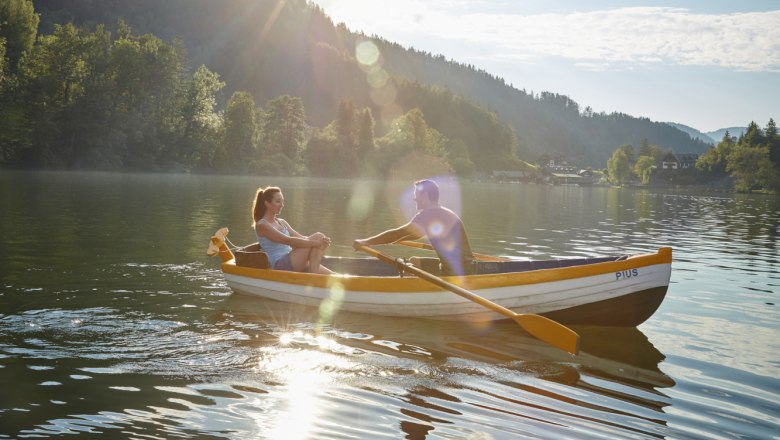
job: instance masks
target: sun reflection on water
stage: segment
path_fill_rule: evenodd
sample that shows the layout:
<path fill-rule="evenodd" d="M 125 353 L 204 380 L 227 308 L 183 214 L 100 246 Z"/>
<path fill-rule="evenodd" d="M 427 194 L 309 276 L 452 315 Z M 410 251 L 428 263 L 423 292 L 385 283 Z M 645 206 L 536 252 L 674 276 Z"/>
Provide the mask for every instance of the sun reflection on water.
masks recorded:
<path fill-rule="evenodd" d="M 339 343 L 324 335 L 314 335 L 299 330 L 279 334 L 279 345 L 262 348 L 263 354 L 257 364 L 255 372 L 280 382 L 272 398 L 275 400 L 272 427 L 267 431 L 263 428 L 268 426 L 268 412 L 257 413 L 257 426 L 270 438 L 301 439 L 313 438 L 318 420 L 328 420 L 327 412 L 326 395 L 336 379 L 337 372 L 348 370 L 354 367 L 351 361 L 335 354 L 344 351 Z"/>

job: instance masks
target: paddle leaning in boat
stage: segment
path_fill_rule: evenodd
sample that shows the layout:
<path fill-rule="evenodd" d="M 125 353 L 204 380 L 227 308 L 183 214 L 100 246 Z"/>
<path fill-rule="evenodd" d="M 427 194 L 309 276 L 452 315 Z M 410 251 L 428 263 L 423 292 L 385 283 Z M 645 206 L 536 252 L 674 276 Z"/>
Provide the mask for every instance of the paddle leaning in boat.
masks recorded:
<path fill-rule="evenodd" d="M 271 270 L 265 255 L 256 244 L 230 250 L 226 244 L 227 228 L 222 228 L 211 238 L 208 254 L 221 256 L 223 273 L 228 284 L 234 292 L 299 304 L 318 306 L 325 300 L 337 301 L 340 310 L 362 313 L 446 320 L 486 321 L 510 318 L 516 321 L 533 335 L 546 340 L 534 331 L 551 332 L 555 330 L 550 320 L 565 324 L 636 327 L 649 318 L 660 305 L 667 291 L 671 273 L 672 249 L 664 246 L 655 253 L 626 256 L 536 261 L 517 261 L 475 254 L 479 261 L 479 275 L 438 277 L 434 269 L 423 270 L 363 245 L 361 250 L 377 258 L 325 257 L 321 263 L 339 274 L 327 275 Z M 429 245 L 405 242 L 401 243 L 421 248 Z"/>

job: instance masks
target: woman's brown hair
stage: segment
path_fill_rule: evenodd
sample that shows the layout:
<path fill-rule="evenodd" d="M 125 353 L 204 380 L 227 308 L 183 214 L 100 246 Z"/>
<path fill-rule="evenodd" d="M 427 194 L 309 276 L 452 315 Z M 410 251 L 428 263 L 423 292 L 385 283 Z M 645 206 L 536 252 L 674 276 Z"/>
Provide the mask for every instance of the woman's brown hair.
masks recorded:
<path fill-rule="evenodd" d="M 281 192 L 280 187 L 269 186 L 264 189 L 260 187 L 256 193 L 252 208 L 252 216 L 253 220 L 252 227 L 263 217 L 266 209 L 265 202 L 273 199 L 275 193 Z"/>

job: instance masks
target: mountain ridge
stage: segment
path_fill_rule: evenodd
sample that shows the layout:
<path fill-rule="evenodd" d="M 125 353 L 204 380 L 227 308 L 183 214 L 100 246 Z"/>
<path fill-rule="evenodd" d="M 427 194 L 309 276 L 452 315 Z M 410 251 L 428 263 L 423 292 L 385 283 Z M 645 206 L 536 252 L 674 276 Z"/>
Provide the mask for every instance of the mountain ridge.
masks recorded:
<path fill-rule="evenodd" d="M 356 105 L 372 107 L 377 115 L 382 109 L 372 99 L 372 90 L 355 59 L 356 44 L 369 39 L 379 47 L 381 66 L 390 76 L 446 89 L 496 113 L 498 117 L 513 128 L 517 139 L 519 157 L 532 162 L 543 153 L 561 153 L 582 164 L 602 167 L 615 149 L 624 144 L 640 145 L 643 140 L 674 151 L 704 153 L 710 146 L 709 142 L 694 139 L 687 133 L 667 124 L 621 113 L 594 113 L 566 96 L 551 92 L 530 93 L 482 70 L 376 37 L 370 37 L 349 31 L 343 23 L 336 25 L 320 8 L 303 0 L 289 0 L 277 9 L 274 2 L 259 2 L 252 0 L 222 0 L 218 5 L 206 0 L 170 0 L 163 2 L 140 0 L 129 2 L 118 0 L 33 0 L 36 10 L 42 13 L 42 31 L 51 30 L 54 24 L 70 21 L 87 26 L 103 23 L 110 29 L 120 18 L 141 33 L 152 33 L 167 40 L 180 38 L 195 65 L 203 64 L 219 74 L 228 85 L 225 91 L 228 95 L 236 90 L 248 90 L 262 103 L 282 94 L 301 96 L 313 123 L 322 126 L 333 120 L 340 101 L 346 99 L 354 101 Z M 425 96 L 408 98 L 402 111 L 425 106 Z M 434 127 L 444 132 L 447 127 Z"/>
<path fill-rule="evenodd" d="M 722 128 L 709 132 L 702 132 L 692 127 L 683 124 L 672 122 L 665 122 L 669 125 L 690 135 L 694 139 L 699 139 L 712 145 L 718 144 L 723 138 L 723 137 L 727 131 L 731 137 L 738 137 L 744 133 L 747 129 L 747 127 L 730 127 Z"/>

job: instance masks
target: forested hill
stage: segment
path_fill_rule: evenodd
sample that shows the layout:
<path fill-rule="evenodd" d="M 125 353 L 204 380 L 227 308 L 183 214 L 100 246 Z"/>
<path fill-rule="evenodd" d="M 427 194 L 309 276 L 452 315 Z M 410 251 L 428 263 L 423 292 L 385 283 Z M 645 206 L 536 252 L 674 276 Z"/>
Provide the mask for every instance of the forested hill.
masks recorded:
<path fill-rule="evenodd" d="M 179 39 L 186 48 L 194 68 L 201 64 L 218 73 L 227 85 L 223 93 L 225 98 L 238 90 L 247 90 L 261 102 L 285 94 L 301 97 L 311 123 L 322 126 L 333 119 L 342 100 L 351 99 L 356 106 L 373 108 L 380 130 L 390 124 L 388 106 L 395 103 L 403 112 L 419 106 L 432 126 L 446 133 L 448 128 L 437 127 L 437 115 L 451 109 L 436 107 L 449 96 L 446 89 L 434 93 L 423 85 L 440 86 L 483 107 L 496 111 L 499 118 L 513 127 L 517 135 L 519 157 L 533 162 L 540 153 L 562 153 L 584 164 L 602 167 L 613 150 L 624 144 L 639 145 L 643 140 L 679 152 L 704 152 L 709 146 L 666 124 L 617 113 L 593 113 L 567 97 L 549 91 L 533 95 L 510 86 L 501 79 L 464 65 L 378 39 L 373 39 L 381 54 L 378 65 L 363 67 L 355 58 L 357 44 L 366 40 L 365 36 L 352 33 L 342 25 L 337 26 L 319 9 L 301 0 L 276 1 L 272 0 L 34 0 L 35 10 L 41 13 L 40 33 L 53 32 L 54 23 L 72 22 L 91 26 L 102 23 L 112 30 L 121 18 L 137 33 L 151 33 L 168 41 Z M 395 89 L 375 86 L 387 72 Z M 468 143 L 467 127 L 460 127 L 460 136 Z M 479 141 L 480 133 L 475 129 L 471 136 Z M 412 82 L 394 81 L 403 76 Z"/>

